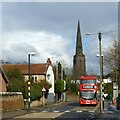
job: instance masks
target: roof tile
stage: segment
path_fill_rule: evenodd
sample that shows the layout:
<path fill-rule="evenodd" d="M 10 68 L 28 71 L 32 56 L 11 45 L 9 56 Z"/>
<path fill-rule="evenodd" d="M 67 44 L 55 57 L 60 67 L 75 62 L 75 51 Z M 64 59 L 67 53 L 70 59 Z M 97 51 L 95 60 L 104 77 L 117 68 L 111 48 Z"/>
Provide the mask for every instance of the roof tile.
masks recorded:
<path fill-rule="evenodd" d="M 30 73 L 34 75 L 41 75 L 46 74 L 47 66 L 46 68 L 47 64 L 45 63 L 41 64 L 30 64 Z M 16 67 L 23 73 L 21 74 L 27 75 L 28 73 L 28 64 L 3 64 L 2 67 L 5 71 L 7 71 L 12 68 Z"/>

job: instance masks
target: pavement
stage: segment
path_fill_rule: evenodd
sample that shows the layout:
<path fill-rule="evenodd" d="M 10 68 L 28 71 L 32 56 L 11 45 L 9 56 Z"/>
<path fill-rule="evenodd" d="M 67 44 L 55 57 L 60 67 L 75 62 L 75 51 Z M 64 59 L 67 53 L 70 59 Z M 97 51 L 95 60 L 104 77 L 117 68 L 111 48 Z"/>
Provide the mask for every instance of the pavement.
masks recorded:
<path fill-rule="evenodd" d="M 120 110 L 118 110 L 117 111 L 116 106 L 113 105 L 111 101 L 104 101 L 104 109 L 101 114 L 100 110 L 99 113 L 98 111 L 95 117 L 95 120 L 120 120 Z"/>
<path fill-rule="evenodd" d="M 52 108 L 55 107 L 53 108 L 58 107 L 69 103 L 71 102 L 56 102 L 58 103 L 47 104 L 43 106 L 32 107 L 29 112 L 27 109 L 25 109 L 19 110 L 21 109 L 10 111 L 2 111 L 2 119 L 3 119 L 10 118 L 8 119 L 12 118 L 23 115 L 30 113 L 34 113 L 38 111 L 36 110 L 40 111 L 44 110 L 48 108 Z"/>
<path fill-rule="evenodd" d="M 2 119 L 11 118 L 11 119 L 16 117 L 19 116 L 24 115 L 30 113 L 32 114 L 37 112 L 38 110 L 38 112 L 42 110 L 48 109 L 49 108 L 58 107 L 63 105 L 68 104 L 71 102 L 69 101 L 67 102 L 60 102 L 51 104 L 43 105 L 45 106 L 32 107 L 30 111 L 29 111 L 25 109 L 21 110 L 7 111 L 3 111 L 2 114 Z M 103 113 L 100 113 L 99 110 L 95 113 L 97 113 L 96 116 L 97 116 L 95 120 L 101 120 L 105 119 L 109 120 L 114 119 L 112 120 L 116 119 L 114 120 L 120 120 L 120 110 L 118 110 L 117 111 L 116 106 L 113 105 L 112 102 L 108 101 L 105 101 L 104 104 L 104 108 Z"/>

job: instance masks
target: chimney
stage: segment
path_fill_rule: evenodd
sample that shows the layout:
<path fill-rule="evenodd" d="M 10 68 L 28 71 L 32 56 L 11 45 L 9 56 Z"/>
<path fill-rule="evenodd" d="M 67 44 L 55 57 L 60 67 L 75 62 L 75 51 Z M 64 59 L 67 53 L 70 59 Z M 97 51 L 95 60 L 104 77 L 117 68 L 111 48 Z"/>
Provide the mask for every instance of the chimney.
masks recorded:
<path fill-rule="evenodd" d="M 48 67 L 50 65 L 52 65 L 50 58 L 47 58 L 47 63 Z"/>

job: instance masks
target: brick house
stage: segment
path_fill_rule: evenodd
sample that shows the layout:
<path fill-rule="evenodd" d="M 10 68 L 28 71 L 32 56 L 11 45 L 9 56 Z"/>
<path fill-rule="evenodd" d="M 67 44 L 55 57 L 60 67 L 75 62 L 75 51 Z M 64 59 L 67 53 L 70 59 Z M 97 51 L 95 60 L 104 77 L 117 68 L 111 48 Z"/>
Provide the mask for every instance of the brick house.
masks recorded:
<path fill-rule="evenodd" d="M 39 82 L 43 80 L 45 80 L 46 70 L 46 64 L 31 64 L 30 67 L 30 73 L 34 81 L 35 82 Z M 26 82 L 28 79 L 28 65 L 26 64 L 3 64 L 2 66 L 5 71 L 7 71 L 13 68 L 17 67 L 21 72 L 24 76 Z"/>
<path fill-rule="evenodd" d="M 53 102 L 54 100 L 54 74 L 52 66 L 50 59 L 49 57 L 46 62 L 47 63 L 39 64 L 30 64 L 30 75 L 31 75 L 34 82 L 40 82 L 44 80 L 47 80 L 52 86 L 49 90 L 48 98 L 48 102 L 50 99 L 50 102 Z M 12 68 L 17 67 L 21 72 L 24 76 L 25 80 L 26 81 L 27 81 L 29 76 L 28 73 L 28 64 L 3 64 L 2 66 L 5 71 L 6 69 L 6 71 Z"/>
<path fill-rule="evenodd" d="M 0 92 L 7 92 L 7 87 L 9 84 L 9 79 L 8 81 L 7 77 L 4 72 L 1 66 L 0 69 Z"/>

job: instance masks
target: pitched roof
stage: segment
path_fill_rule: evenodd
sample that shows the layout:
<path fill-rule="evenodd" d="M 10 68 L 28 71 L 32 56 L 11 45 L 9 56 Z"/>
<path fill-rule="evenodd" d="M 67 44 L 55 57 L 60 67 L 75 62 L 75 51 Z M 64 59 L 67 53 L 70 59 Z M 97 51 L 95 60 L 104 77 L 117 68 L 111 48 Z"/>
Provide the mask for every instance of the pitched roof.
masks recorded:
<path fill-rule="evenodd" d="M 41 64 L 30 64 L 30 74 L 35 75 L 45 75 L 46 73 L 47 68 L 47 64 L 45 63 Z M 18 67 L 17 68 L 23 73 L 21 74 L 28 75 L 28 64 L 3 64 L 2 67 L 5 71 L 7 71 L 11 69 L 12 68 Z"/>
<path fill-rule="evenodd" d="M 9 85 L 9 81 L 6 75 L 1 66 L 0 67 L 0 73 L 2 76 L 6 84 L 7 82 Z"/>

